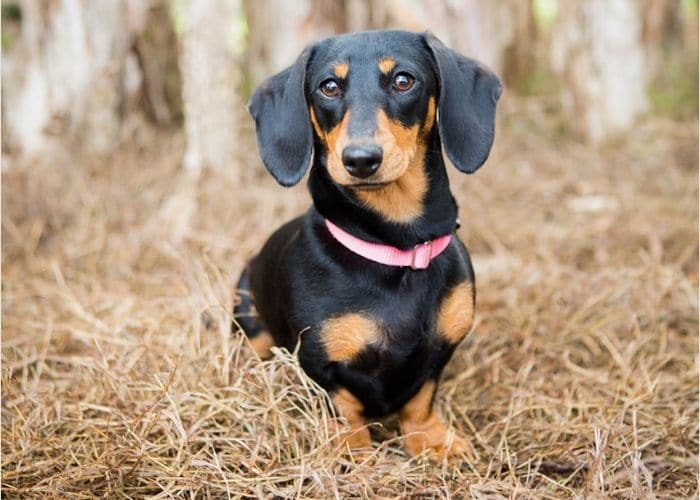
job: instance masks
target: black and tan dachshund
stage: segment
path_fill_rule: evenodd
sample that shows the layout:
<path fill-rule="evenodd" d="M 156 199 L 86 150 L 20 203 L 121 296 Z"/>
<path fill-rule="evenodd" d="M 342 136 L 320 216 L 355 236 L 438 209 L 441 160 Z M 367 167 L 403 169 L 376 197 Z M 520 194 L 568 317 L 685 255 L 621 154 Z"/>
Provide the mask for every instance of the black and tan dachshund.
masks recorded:
<path fill-rule="evenodd" d="M 259 355 L 267 356 L 272 345 L 296 349 L 304 371 L 330 394 L 336 410 L 348 423 L 343 439 L 351 450 L 372 446 L 366 420 L 398 411 L 406 448 L 413 456 L 427 449 L 435 459 L 460 457 L 468 445 L 462 438 L 453 436 L 433 406 L 439 376 L 455 349 L 472 327 L 475 299 L 474 274 L 467 250 L 456 234 L 458 209 L 449 187 L 445 159 L 461 172 L 472 173 L 486 161 L 493 141 L 496 104 L 503 89 L 497 77 L 486 67 L 449 49 L 432 34 L 397 31 L 379 31 L 344 35 L 320 41 L 306 48 L 293 65 L 259 85 L 248 106 L 255 121 L 259 150 L 266 168 L 284 187 L 299 183 L 310 165 L 308 185 L 314 203 L 306 214 L 278 228 L 243 273 L 239 282 L 240 302 L 233 313 Z"/>

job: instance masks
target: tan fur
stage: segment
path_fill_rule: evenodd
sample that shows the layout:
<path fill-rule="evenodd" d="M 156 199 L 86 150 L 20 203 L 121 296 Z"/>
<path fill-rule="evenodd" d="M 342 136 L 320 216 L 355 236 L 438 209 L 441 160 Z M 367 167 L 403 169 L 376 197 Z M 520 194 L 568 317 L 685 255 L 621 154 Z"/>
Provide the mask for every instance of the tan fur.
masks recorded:
<path fill-rule="evenodd" d="M 389 74 L 393 70 L 396 65 L 396 61 L 392 58 L 388 57 L 383 57 L 378 61 L 378 65 L 381 72 L 385 74 Z"/>
<path fill-rule="evenodd" d="M 310 120 L 317 135 L 321 138 L 325 140 L 325 134 L 322 130 L 317 120 L 314 109 L 310 106 L 309 108 Z"/>
<path fill-rule="evenodd" d="M 436 116 L 436 107 L 435 100 L 433 97 L 429 97 L 428 106 L 422 132 L 425 137 L 431 130 L 435 122 Z"/>
<path fill-rule="evenodd" d="M 414 456 L 418 455 L 427 449 L 431 458 L 440 461 L 444 459 L 453 460 L 461 457 L 464 453 L 468 453 L 469 447 L 465 440 L 456 436 L 450 439 L 449 430 L 438 414 L 432 407 L 433 397 L 435 390 L 435 381 L 428 381 L 419 391 L 403 408 L 400 413 L 401 428 L 404 435 L 404 440 L 407 451 Z"/>
<path fill-rule="evenodd" d="M 340 122 L 331 130 L 327 133 L 321 129 L 314 111 L 310 106 L 310 118 L 315 131 L 319 137 L 327 146 L 328 151 L 327 162 L 327 169 L 332 179 L 337 183 L 343 185 L 347 185 L 353 183 L 353 178 L 347 171 L 344 166 L 342 160 L 342 151 L 349 143 L 349 138 L 347 128 L 350 118 L 350 111 L 348 111 Z"/>
<path fill-rule="evenodd" d="M 345 79 L 347 76 L 349 69 L 349 67 L 347 63 L 336 63 L 332 68 L 333 74 L 337 77 L 341 79 Z"/>
<path fill-rule="evenodd" d="M 364 204 L 390 221 L 407 224 L 423 214 L 423 199 L 428 186 L 428 180 L 423 167 L 425 151 L 425 144 L 419 136 L 420 131 L 418 125 L 408 128 L 399 123 L 388 118 L 384 111 L 380 110 L 377 116 L 377 131 L 374 138 L 383 150 L 383 161 L 376 178 L 376 182 L 389 182 L 388 185 L 376 190 L 357 190 L 357 196 Z"/>
<path fill-rule="evenodd" d="M 322 337 L 329 360 L 337 362 L 350 361 L 370 344 L 379 340 L 380 334 L 379 327 L 375 321 L 362 314 L 350 313 L 324 321 L 321 328 Z"/>
<path fill-rule="evenodd" d="M 365 427 L 366 421 L 362 413 L 364 408 L 361 402 L 346 389 L 341 389 L 332 397 L 332 401 L 339 416 L 347 420 L 348 426 L 344 429 L 339 429 L 343 442 L 351 449 L 371 448 L 371 440 L 369 430 Z"/>
<path fill-rule="evenodd" d="M 444 337 L 451 343 L 455 344 L 461 341 L 470 330 L 473 324 L 474 314 L 474 293 L 472 283 L 465 281 L 452 288 L 442 301 L 439 308 L 437 324 L 437 329 L 440 335 Z"/>
<path fill-rule="evenodd" d="M 434 125 L 436 113 L 435 100 L 430 97 L 424 123 L 420 126 L 406 127 L 399 122 L 391 120 L 381 108 L 377 114 L 377 129 L 372 140 L 382 147 L 383 159 L 377 174 L 371 178 L 372 182 L 388 184 L 378 189 L 359 189 L 355 191 L 358 199 L 368 207 L 390 221 L 398 223 L 410 223 L 423 214 L 423 201 L 428 188 L 428 179 L 424 169 L 424 159 L 426 151 L 425 139 Z M 342 160 L 342 152 L 350 143 L 348 132 L 351 111 L 347 111 L 342 120 L 330 131 L 326 133 L 321 129 L 312 107 L 309 107 L 310 119 L 317 134 L 326 144 L 328 149 L 327 168 L 332 179 L 338 184 L 351 187 L 359 181 L 347 172 Z"/>
<path fill-rule="evenodd" d="M 270 349 L 274 344 L 274 340 L 270 333 L 266 330 L 262 330 L 253 338 L 249 339 L 250 344 L 254 351 L 263 359 L 269 359 L 272 355 Z"/>

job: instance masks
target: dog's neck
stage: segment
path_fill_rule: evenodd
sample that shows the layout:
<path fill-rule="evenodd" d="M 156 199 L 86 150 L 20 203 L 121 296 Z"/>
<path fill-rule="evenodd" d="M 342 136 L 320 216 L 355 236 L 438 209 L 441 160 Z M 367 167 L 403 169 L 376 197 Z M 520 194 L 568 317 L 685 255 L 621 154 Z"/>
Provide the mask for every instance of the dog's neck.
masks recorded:
<path fill-rule="evenodd" d="M 427 181 L 427 188 L 423 197 L 421 215 L 406 223 L 391 221 L 369 208 L 352 193 L 349 188 L 339 186 L 332 181 L 325 166 L 325 153 L 317 148 L 320 153 L 315 155 L 309 178 L 308 184 L 316 209 L 321 215 L 351 234 L 367 241 L 391 245 L 399 248 L 406 249 L 452 232 L 456 229 L 457 206 L 449 188 L 449 183 L 445 166 L 442 156 L 439 137 L 435 132 L 429 139 L 422 167 Z"/>

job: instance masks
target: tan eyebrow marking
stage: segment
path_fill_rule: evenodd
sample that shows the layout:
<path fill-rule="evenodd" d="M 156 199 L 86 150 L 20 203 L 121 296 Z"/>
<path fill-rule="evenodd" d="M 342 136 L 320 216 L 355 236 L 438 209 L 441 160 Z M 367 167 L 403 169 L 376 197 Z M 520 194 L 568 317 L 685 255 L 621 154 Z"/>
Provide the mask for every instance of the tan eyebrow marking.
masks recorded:
<path fill-rule="evenodd" d="M 384 57 L 379 60 L 378 65 L 381 72 L 387 74 L 393 70 L 396 65 L 396 60 L 392 58 L 388 57 Z"/>
<path fill-rule="evenodd" d="M 347 75 L 349 70 L 349 67 L 347 63 L 336 63 L 332 68 L 332 70 L 335 76 L 342 79 L 346 78 Z"/>

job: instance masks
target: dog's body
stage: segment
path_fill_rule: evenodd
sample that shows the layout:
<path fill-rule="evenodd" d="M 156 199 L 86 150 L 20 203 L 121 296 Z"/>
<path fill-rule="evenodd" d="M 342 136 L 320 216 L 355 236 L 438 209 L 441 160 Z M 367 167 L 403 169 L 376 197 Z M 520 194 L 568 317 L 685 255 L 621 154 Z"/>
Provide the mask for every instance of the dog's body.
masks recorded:
<path fill-rule="evenodd" d="M 242 300 L 234 312 L 257 352 L 264 355 L 273 343 L 293 350 L 299 342 L 299 361 L 306 372 L 331 394 L 336 410 L 348 420 L 351 431 L 346 440 L 352 449 L 371 446 L 365 419 L 399 411 L 408 450 L 414 455 L 427 448 L 436 457 L 454 456 L 465 450 L 461 439 L 449 440 L 447 429 L 432 407 L 439 376 L 457 345 L 471 328 L 475 299 L 474 276 L 467 250 L 455 235 L 457 208 L 450 190 L 441 148 L 460 171 L 473 172 L 486 160 L 493 138 L 493 119 L 501 85 L 489 70 L 447 49 L 431 35 L 402 32 L 370 32 L 327 39 L 305 50 L 295 65 L 266 81 L 254 94 L 249 108 L 256 120 L 259 146 L 265 165 L 283 186 L 298 183 L 313 156 L 308 185 L 315 205 L 307 213 L 278 229 L 243 273 L 239 284 Z M 434 256 L 425 269 L 379 263 L 357 253 L 330 232 L 327 221 L 366 243 L 411 250 L 441 237 L 451 239 L 444 251 Z M 250 315 L 254 304 L 259 316 Z"/>

